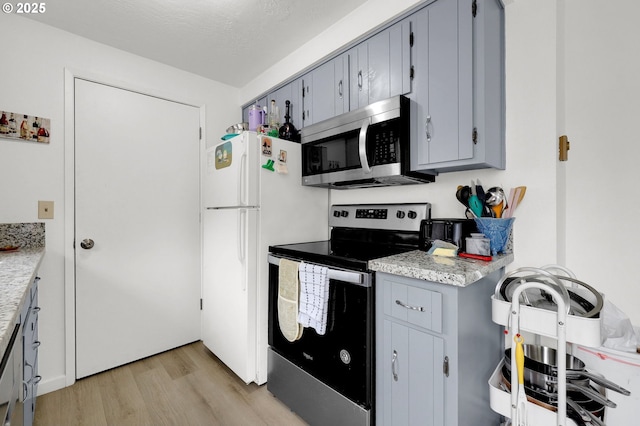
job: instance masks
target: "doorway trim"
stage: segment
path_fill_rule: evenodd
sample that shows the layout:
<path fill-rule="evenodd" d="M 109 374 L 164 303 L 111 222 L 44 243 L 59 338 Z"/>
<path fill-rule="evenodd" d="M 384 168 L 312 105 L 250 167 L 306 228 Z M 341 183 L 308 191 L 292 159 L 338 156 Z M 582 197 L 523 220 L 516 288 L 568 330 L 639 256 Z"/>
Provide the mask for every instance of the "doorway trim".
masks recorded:
<path fill-rule="evenodd" d="M 106 75 L 90 71 L 73 69 L 66 67 L 64 71 L 64 187 L 64 248 L 64 306 L 65 356 L 65 376 L 57 379 L 47 385 L 51 390 L 60 389 L 74 384 L 76 380 L 76 353 L 75 270 L 75 251 L 74 247 L 75 235 L 75 79 L 80 79 L 166 100 L 198 108 L 200 113 L 200 157 L 199 164 L 201 168 L 206 130 L 206 116 L 205 105 L 189 100 L 182 99 L 174 93 L 167 93 L 162 89 L 144 87 L 138 83 L 118 80 Z"/>

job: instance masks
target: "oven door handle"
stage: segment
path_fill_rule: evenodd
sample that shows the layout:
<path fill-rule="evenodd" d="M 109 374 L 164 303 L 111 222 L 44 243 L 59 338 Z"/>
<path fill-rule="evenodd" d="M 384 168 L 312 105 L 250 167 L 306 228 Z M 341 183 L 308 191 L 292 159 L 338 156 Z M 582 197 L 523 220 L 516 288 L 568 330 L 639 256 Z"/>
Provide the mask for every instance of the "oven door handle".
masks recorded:
<path fill-rule="evenodd" d="M 367 156 L 367 134 L 368 128 L 370 124 L 370 118 L 363 120 L 363 122 L 359 134 L 359 156 L 361 163 L 362 169 L 365 174 L 371 174 L 371 169 L 368 163 Z"/>
<path fill-rule="evenodd" d="M 358 285 L 365 287 L 371 287 L 371 281 L 369 277 L 369 273 L 365 273 L 359 272 L 342 270 L 338 269 L 328 268 L 328 275 L 329 279 L 334 280 L 345 282 Z M 270 254 L 268 256 L 268 262 L 274 265 L 279 266 L 279 262 L 281 258 Z"/>

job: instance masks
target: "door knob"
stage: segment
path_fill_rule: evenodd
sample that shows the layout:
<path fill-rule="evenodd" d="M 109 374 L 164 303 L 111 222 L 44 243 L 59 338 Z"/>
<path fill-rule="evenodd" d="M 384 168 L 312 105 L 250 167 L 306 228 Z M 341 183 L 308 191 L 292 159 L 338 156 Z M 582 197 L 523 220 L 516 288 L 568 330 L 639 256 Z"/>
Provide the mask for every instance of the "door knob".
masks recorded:
<path fill-rule="evenodd" d="M 94 247 L 94 241 L 91 239 L 83 239 L 80 244 L 83 249 L 90 249 Z"/>

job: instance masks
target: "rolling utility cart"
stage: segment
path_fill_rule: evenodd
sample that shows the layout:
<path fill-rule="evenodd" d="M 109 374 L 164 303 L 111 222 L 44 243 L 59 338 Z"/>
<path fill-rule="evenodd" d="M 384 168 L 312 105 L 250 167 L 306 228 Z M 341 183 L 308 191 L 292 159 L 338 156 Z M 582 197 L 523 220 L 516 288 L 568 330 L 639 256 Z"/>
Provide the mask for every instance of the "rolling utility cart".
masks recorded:
<path fill-rule="evenodd" d="M 550 270 L 562 268 L 554 265 L 542 268 L 520 268 L 505 275 L 498 283 L 492 299 L 492 321 L 505 327 L 505 333 L 512 348 L 505 351 L 505 359 L 500 362 L 489 381 L 490 397 L 490 405 L 493 410 L 509 419 L 512 426 L 546 426 L 554 424 L 558 426 L 596 425 L 603 424 L 596 416 L 569 400 L 572 410 L 579 418 L 577 422 L 567 416 L 567 387 L 572 385 L 567 383 L 567 341 L 591 347 L 601 346 L 601 319 L 598 313 L 602 306 L 602 296 L 596 291 L 577 280 L 570 272 L 565 270 L 569 277 L 554 275 Z M 557 411 L 541 406 L 540 401 L 531 402 L 532 398 L 527 398 L 524 386 L 524 355 L 522 349 L 522 335 L 523 331 L 557 340 L 556 401 Z M 572 314 L 572 300 L 576 296 L 569 293 L 562 281 L 568 281 L 574 283 L 579 283 L 586 286 L 593 295 L 593 309 L 585 315 Z M 544 297 L 537 301 L 530 301 L 530 295 L 539 293 Z M 510 371 L 510 379 L 506 379 L 505 370 Z M 552 303 L 556 305 L 553 309 L 549 308 Z M 510 288 L 505 294 L 505 286 Z"/>

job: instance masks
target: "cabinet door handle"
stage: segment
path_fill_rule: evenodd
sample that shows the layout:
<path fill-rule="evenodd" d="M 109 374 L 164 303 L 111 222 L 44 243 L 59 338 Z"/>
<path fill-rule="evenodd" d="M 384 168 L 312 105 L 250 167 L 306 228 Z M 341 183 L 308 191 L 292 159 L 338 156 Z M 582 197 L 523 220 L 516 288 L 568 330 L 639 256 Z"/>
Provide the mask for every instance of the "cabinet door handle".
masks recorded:
<path fill-rule="evenodd" d="M 358 73 L 358 84 L 359 90 L 362 90 L 363 86 L 363 80 L 362 71 L 361 69 Z"/>
<path fill-rule="evenodd" d="M 391 362 L 392 373 L 394 381 L 398 381 L 398 376 L 396 368 L 397 362 L 397 357 L 398 355 L 396 350 L 393 350 L 392 363 Z"/>
<path fill-rule="evenodd" d="M 394 302 L 398 305 L 403 307 L 407 309 L 414 310 L 421 312 L 425 312 L 425 308 L 421 306 L 415 306 L 409 305 L 404 303 L 399 300 L 397 300 Z"/>
<path fill-rule="evenodd" d="M 427 142 L 430 142 L 431 140 L 431 117 L 429 116 L 426 117 L 425 126 L 426 136 Z"/>
<path fill-rule="evenodd" d="M 343 82 L 344 81 L 340 80 L 338 86 L 338 93 L 340 98 L 343 98 Z"/>

